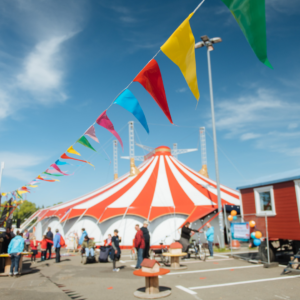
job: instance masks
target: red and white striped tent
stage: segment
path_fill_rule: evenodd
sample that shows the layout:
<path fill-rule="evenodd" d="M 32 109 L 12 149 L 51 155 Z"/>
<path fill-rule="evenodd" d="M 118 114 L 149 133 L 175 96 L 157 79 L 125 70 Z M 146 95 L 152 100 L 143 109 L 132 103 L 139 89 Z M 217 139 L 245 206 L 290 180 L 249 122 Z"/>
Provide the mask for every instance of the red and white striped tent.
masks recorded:
<path fill-rule="evenodd" d="M 80 235 L 81 228 L 85 228 L 89 235 L 99 242 L 104 240 L 114 229 L 118 229 L 124 245 L 132 245 L 132 240 L 134 236 L 134 224 L 142 224 L 145 219 L 150 222 L 149 229 L 151 236 L 151 244 L 157 244 L 167 238 L 167 243 L 178 238 L 178 230 L 187 220 L 193 223 L 217 210 L 217 196 L 216 183 L 183 164 L 172 156 L 170 148 L 162 145 L 154 150 L 139 167 L 140 173 L 133 177 L 128 173 L 107 185 L 77 199 L 46 209 L 38 211 L 31 219 L 37 218 L 37 234 L 42 235 L 49 225 L 53 231 L 56 227 L 66 236 L 75 232 Z M 240 205 L 239 192 L 221 185 L 221 192 L 222 204 Z M 191 224 L 199 228 L 201 224 Z"/>

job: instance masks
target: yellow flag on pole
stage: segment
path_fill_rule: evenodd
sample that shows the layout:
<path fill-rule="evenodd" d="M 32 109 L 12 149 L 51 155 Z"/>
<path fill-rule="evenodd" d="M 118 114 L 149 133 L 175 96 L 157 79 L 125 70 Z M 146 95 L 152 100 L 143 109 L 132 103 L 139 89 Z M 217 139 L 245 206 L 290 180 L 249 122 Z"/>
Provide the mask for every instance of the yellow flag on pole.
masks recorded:
<path fill-rule="evenodd" d="M 198 88 L 196 69 L 195 50 L 195 39 L 191 29 L 189 21 L 193 14 L 192 12 L 184 21 L 175 31 L 165 43 L 161 47 L 161 51 L 171 60 L 179 67 L 190 89 L 194 95 L 198 101 L 200 96 Z"/>
<path fill-rule="evenodd" d="M 74 149 L 73 146 L 72 146 L 68 148 L 67 152 L 70 153 L 75 154 L 81 156 L 81 154 Z"/>

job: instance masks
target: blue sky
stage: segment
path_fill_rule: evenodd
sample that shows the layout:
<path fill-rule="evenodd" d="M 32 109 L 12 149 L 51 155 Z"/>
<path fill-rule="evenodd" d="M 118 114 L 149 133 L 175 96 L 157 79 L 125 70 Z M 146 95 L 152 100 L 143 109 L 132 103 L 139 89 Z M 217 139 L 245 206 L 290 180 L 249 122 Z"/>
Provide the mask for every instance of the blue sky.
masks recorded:
<path fill-rule="evenodd" d="M 13 190 L 30 181 L 42 172 L 73 144 L 108 106 L 119 92 L 128 85 L 171 34 L 198 4 L 199 0 L 179 1 L 175 0 L 127 1 L 16 1 L 3 0 L 0 4 L 0 135 L 1 139 L 0 160 L 6 163 L 1 188 L 2 192 Z M 219 151 L 220 177 L 222 183 L 233 188 L 246 184 L 254 179 L 300 168 L 299 75 L 299 26 L 300 5 L 298 1 L 266 0 L 268 57 L 275 70 L 268 69 L 255 56 L 231 14 L 220 0 L 207 0 L 190 21 L 197 42 L 204 33 L 211 37 L 220 36 L 223 40 L 211 54 Z M 157 56 L 173 121 L 177 126 L 172 126 L 151 97 L 138 83 L 131 84 L 130 89 L 139 101 L 146 115 L 150 130 L 149 136 L 139 123 L 135 121 L 136 141 L 152 147 L 177 143 L 179 148 L 197 148 L 199 144 L 198 128 L 205 125 L 207 132 L 208 171 L 211 178 L 215 179 L 206 53 L 204 49 L 197 49 L 196 54 L 198 82 L 201 95 L 198 106 L 179 69 L 162 52 Z M 89 164 L 78 168 L 74 176 L 62 178 L 59 183 L 42 183 L 27 199 L 46 206 L 62 201 L 66 201 L 104 185 L 113 179 L 112 150 L 112 135 L 97 125 L 96 130 L 101 145 L 91 142 L 99 150 L 96 154 L 80 145 L 75 146 L 84 159 L 90 160 L 96 167 L 95 171 Z M 108 115 L 124 142 L 124 153 L 119 146 L 119 155 L 128 155 L 128 121 L 136 119 L 122 108 L 115 105 L 109 109 Z M 197 171 L 201 168 L 200 151 L 179 156 L 181 161 Z M 119 175 L 129 171 L 129 161 L 119 159 Z M 136 155 L 144 155 L 143 150 L 136 147 Z M 75 167 L 61 169 L 71 172 Z"/>

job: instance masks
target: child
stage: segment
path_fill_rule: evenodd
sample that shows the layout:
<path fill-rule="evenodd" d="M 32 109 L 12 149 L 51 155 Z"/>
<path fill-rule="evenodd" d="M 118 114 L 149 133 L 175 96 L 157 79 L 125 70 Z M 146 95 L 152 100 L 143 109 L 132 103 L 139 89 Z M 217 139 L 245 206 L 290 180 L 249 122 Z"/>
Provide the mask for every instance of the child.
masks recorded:
<path fill-rule="evenodd" d="M 46 259 L 47 243 L 53 244 L 53 241 L 52 241 L 48 239 L 47 238 L 45 234 L 43 237 L 43 240 L 39 243 L 41 243 L 41 261 L 44 261 Z"/>
<path fill-rule="evenodd" d="M 31 256 L 31 261 L 37 262 L 36 261 L 36 256 L 38 253 L 38 249 L 37 251 L 38 244 L 41 242 L 37 241 L 36 242 L 36 238 L 34 235 L 32 239 L 30 242 L 31 253 L 32 252 L 34 253 Z"/>
<path fill-rule="evenodd" d="M 112 245 L 113 249 L 110 256 L 113 262 L 113 272 L 119 272 L 120 269 L 118 268 L 116 268 L 116 261 L 119 260 L 121 252 L 119 244 L 121 242 L 121 238 L 118 235 L 118 229 L 114 230 L 114 236 L 112 238 Z"/>
<path fill-rule="evenodd" d="M 108 238 L 105 240 L 104 241 L 104 246 L 112 246 L 112 239 L 111 234 L 108 234 Z"/>

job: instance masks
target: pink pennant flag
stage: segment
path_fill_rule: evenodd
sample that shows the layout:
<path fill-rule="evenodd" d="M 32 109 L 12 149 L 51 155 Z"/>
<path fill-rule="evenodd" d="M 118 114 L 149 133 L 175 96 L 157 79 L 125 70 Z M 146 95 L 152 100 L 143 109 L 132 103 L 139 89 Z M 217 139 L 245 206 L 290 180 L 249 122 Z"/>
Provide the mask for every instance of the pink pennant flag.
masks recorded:
<path fill-rule="evenodd" d="M 117 139 L 120 143 L 123 150 L 123 144 L 121 139 L 118 133 L 116 132 L 112 123 L 109 119 L 106 114 L 106 111 L 105 111 L 97 118 L 96 123 L 101 126 L 105 128 L 113 134 Z"/>
<path fill-rule="evenodd" d="M 85 135 L 89 136 L 91 138 L 95 141 L 99 143 L 99 141 L 97 137 L 96 136 L 95 129 L 93 125 L 89 127 L 89 128 L 85 133 Z"/>
<path fill-rule="evenodd" d="M 60 169 L 56 164 L 53 164 L 49 166 L 52 167 L 57 171 L 62 174 L 67 176 L 74 175 L 72 174 L 68 174 L 60 170 Z"/>
<path fill-rule="evenodd" d="M 59 174 L 61 173 L 56 170 L 51 169 L 47 169 L 45 172 L 51 174 Z"/>

